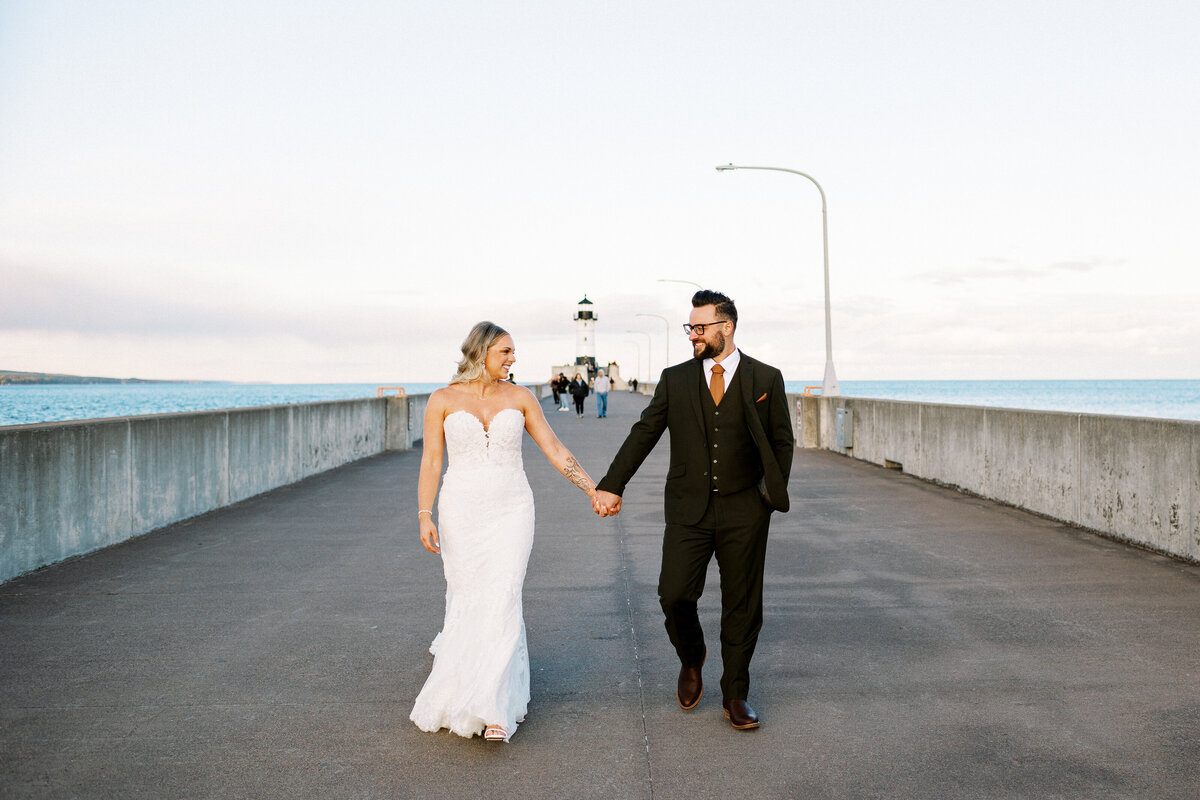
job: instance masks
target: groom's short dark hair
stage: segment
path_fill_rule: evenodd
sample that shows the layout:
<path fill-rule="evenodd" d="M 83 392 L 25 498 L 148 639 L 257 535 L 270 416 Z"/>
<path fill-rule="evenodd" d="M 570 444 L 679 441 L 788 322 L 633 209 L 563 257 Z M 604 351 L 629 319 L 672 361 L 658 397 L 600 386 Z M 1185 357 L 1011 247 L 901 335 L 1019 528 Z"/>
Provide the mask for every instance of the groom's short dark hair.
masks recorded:
<path fill-rule="evenodd" d="M 716 314 L 721 318 L 729 320 L 736 330 L 738 316 L 736 308 L 733 300 L 722 293 L 711 290 L 700 290 L 692 296 L 692 306 L 696 308 L 708 305 L 714 305 Z"/>

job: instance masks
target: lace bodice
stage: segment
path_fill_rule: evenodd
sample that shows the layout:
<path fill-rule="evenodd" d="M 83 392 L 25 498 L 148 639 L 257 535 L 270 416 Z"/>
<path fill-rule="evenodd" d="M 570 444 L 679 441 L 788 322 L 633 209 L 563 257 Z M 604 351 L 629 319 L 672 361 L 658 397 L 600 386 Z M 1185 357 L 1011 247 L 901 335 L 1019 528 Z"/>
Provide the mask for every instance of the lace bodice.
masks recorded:
<path fill-rule="evenodd" d="M 523 412 L 515 408 L 506 408 L 496 413 L 487 427 L 471 412 L 464 410 L 455 411 L 444 418 L 444 428 L 446 447 L 449 458 L 448 471 L 500 467 L 522 470 L 522 437 L 525 421 Z"/>

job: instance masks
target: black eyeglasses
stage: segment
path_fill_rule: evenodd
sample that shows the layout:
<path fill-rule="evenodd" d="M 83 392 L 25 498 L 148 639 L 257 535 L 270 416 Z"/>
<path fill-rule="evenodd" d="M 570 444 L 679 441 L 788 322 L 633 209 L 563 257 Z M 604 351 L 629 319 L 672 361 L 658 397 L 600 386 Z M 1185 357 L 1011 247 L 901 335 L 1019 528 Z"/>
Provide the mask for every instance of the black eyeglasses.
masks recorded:
<path fill-rule="evenodd" d="M 710 323 L 690 324 L 682 324 L 686 334 L 690 336 L 694 331 L 698 336 L 703 336 L 707 327 L 713 326 L 722 325 L 728 322 L 728 320 L 718 320 Z"/>

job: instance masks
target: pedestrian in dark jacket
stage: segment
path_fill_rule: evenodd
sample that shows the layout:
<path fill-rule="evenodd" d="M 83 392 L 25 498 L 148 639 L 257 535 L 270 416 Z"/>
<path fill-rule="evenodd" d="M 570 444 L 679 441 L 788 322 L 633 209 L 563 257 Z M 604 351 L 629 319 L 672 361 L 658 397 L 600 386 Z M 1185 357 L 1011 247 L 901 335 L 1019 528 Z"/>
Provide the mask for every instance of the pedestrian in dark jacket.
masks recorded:
<path fill-rule="evenodd" d="M 553 381 L 555 402 L 559 404 L 558 411 L 568 411 L 567 398 L 570 382 L 566 377 L 564 373 L 560 372 L 557 378 Z"/>
<path fill-rule="evenodd" d="M 587 381 L 583 379 L 581 374 L 577 373 L 574 379 L 570 382 L 569 387 L 570 394 L 574 400 L 575 410 L 579 417 L 583 417 L 584 400 L 588 395 L 590 390 Z"/>

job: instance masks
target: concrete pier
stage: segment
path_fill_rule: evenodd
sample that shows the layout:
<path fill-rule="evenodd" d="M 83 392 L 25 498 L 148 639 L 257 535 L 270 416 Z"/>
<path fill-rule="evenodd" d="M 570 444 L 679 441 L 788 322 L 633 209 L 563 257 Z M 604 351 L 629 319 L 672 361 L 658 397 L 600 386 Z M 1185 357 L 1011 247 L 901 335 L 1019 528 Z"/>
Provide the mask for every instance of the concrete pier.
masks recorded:
<path fill-rule="evenodd" d="M 766 576 L 766 623 L 752 670 L 751 700 L 765 720 L 758 732 L 734 732 L 721 716 L 717 658 L 705 667 L 708 691 L 695 711 L 682 712 L 673 697 L 677 663 L 663 631 L 656 595 L 666 443 L 651 456 L 629 489 L 621 516 L 604 521 L 528 442 L 525 457 L 537 504 L 537 534 L 525 592 L 534 693 L 528 718 L 508 746 L 417 731 L 406 718 L 431 662 L 425 648 L 441 624 L 443 583 L 439 561 L 421 548 L 416 536 L 418 451 L 383 452 L 106 549 L 0 584 L 0 798 L 701 798 L 739 796 L 766 798 L 1188 798 L 1200 787 L 1200 567 L 1100 539 L 1076 528 L 824 450 L 798 450 L 791 484 L 793 511 L 774 518 Z M 646 398 L 614 392 L 607 420 L 556 413 L 543 401 L 551 424 L 594 477 L 600 476 Z M 702 622 L 715 646 L 718 610 L 715 566 L 702 605 Z"/>

